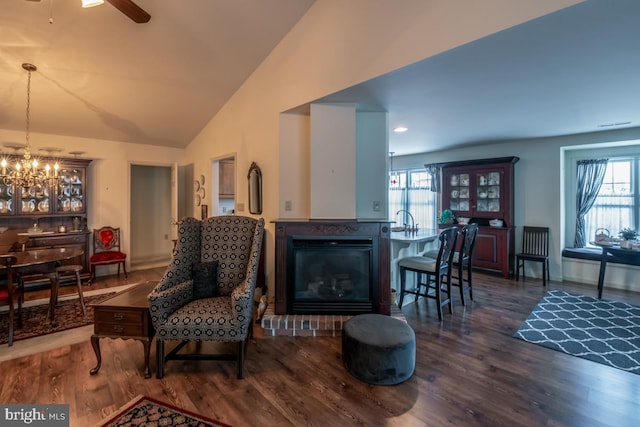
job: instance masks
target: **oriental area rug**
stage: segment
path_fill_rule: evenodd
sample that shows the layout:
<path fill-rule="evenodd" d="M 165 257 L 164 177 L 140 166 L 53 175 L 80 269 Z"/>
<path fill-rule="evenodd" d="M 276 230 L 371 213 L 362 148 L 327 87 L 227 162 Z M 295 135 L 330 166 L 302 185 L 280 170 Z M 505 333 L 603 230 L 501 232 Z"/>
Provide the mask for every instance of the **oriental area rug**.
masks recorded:
<path fill-rule="evenodd" d="M 93 324 L 93 307 L 90 305 L 98 303 L 114 295 L 117 292 L 111 292 L 98 295 L 90 296 L 84 296 L 86 311 L 86 315 L 82 315 L 82 310 L 77 296 L 72 299 L 60 299 L 55 311 L 56 326 L 51 326 L 49 319 L 49 307 L 48 300 L 42 300 L 39 305 L 30 306 L 22 308 L 22 327 L 18 327 L 17 322 L 17 306 L 16 309 L 16 316 L 14 326 L 14 343 L 17 341 L 62 331 Z M 8 341 L 8 326 L 9 318 L 7 310 L 0 313 L 0 344 L 6 344 Z"/>
<path fill-rule="evenodd" d="M 228 425 L 220 422 L 194 413 L 157 400 L 152 398 L 140 395 L 114 412 L 107 418 L 99 422 L 95 427 L 152 426 L 209 427 L 231 427 Z"/>
<path fill-rule="evenodd" d="M 588 296 L 570 294 L 564 291 L 552 290 L 547 293 L 534 309 L 514 336 L 525 341 L 640 375 L 640 307 L 621 302 L 601 300 Z"/>

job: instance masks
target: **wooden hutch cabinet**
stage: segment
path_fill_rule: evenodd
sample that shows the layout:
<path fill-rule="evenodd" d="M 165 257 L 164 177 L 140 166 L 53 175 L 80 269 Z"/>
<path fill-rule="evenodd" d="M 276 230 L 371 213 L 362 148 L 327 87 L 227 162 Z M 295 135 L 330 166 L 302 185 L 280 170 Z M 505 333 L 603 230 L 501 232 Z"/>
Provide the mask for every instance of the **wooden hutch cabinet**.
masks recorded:
<path fill-rule="evenodd" d="M 83 277 L 88 277 L 90 252 L 89 237 L 90 233 L 87 229 L 87 209 L 88 205 L 87 182 L 87 170 L 91 160 L 75 159 L 59 159 L 58 179 L 48 185 L 19 188 L 6 184 L 0 180 L 0 239 L 0 249 L 3 253 L 25 249 L 70 247 L 82 249 L 84 253 L 80 260 L 76 259 L 68 260 L 68 263 L 83 264 Z"/>
<path fill-rule="evenodd" d="M 442 174 L 442 184 L 441 203 L 442 209 L 450 208 L 457 217 L 467 217 L 479 226 L 472 262 L 473 267 L 499 272 L 505 277 L 512 275 L 514 268 L 515 230 L 513 201 L 514 203 L 514 165 L 520 159 L 517 157 L 498 158 L 440 163 Z M 491 219 L 503 220 L 502 226 L 490 226 Z"/>

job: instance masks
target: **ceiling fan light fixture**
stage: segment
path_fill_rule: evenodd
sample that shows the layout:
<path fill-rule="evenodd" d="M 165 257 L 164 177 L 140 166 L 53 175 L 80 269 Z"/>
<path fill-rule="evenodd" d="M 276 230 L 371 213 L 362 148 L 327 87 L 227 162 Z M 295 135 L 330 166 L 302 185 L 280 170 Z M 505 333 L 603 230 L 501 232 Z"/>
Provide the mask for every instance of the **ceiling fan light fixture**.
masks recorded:
<path fill-rule="evenodd" d="M 104 3 L 104 0 L 82 0 L 82 7 L 84 8 L 88 8 L 96 6 L 101 5 Z"/>

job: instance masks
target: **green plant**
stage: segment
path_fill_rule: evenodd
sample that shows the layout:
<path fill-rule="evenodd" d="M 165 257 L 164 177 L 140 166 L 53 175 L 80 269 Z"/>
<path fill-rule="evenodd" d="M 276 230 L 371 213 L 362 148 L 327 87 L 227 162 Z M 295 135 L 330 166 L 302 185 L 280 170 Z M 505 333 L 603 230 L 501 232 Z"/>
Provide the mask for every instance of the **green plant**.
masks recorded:
<path fill-rule="evenodd" d="M 449 209 L 444 209 L 441 213 L 439 217 L 439 223 L 442 224 L 449 224 L 451 223 L 456 219 L 456 215 Z"/>
<path fill-rule="evenodd" d="M 624 228 L 618 233 L 619 237 L 625 240 L 632 240 L 636 238 L 638 234 L 636 231 L 628 227 Z"/>

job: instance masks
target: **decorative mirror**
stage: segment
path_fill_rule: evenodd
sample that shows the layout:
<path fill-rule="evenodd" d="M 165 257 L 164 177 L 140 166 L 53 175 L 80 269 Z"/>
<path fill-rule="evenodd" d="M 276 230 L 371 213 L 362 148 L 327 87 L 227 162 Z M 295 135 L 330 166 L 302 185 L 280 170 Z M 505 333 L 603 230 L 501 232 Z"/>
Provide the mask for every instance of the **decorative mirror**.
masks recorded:
<path fill-rule="evenodd" d="M 262 174 L 260 169 L 258 165 L 253 161 L 249 169 L 248 176 L 249 212 L 252 214 L 262 214 Z"/>

